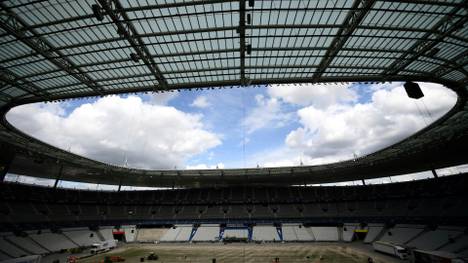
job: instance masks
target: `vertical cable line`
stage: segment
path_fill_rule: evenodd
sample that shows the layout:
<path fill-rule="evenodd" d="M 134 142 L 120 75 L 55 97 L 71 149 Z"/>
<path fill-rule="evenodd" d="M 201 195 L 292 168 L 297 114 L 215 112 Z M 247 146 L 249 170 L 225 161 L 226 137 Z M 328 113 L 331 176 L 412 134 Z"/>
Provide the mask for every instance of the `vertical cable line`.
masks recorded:
<path fill-rule="evenodd" d="M 242 152 L 243 164 L 243 168 L 246 168 L 245 151 L 245 139 L 246 135 L 245 128 L 246 112 L 245 105 L 244 90 L 242 87 L 241 91 L 241 95 L 242 111 Z"/>
<path fill-rule="evenodd" d="M 430 125 L 429 124 L 425 117 L 424 113 L 423 112 L 420 108 L 418 104 L 417 105 L 417 101 L 414 101 L 416 107 L 426 126 Z"/>
<path fill-rule="evenodd" d="M 246 0 L 240 0 L 239 3 L 239 26 L 238 30 L 240 43 L 240 82 L 241 86 L 245 86 L 247 81 L 246 82 L 245 71 L 245 64 L 246 42 L 245 38 L 246 22 Z"/>

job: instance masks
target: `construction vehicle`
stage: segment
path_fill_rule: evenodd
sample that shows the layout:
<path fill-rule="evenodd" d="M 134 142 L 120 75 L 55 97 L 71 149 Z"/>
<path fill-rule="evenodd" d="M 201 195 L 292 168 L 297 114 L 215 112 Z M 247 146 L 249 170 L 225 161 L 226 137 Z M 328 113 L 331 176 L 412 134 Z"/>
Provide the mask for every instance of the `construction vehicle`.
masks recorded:
<path fill-rule="evenodd" d="M 157 255 L 153 252 L 152 252 L 148 255 L 147 260 L 157 260 L 159 259 L 158 255 Z"/>

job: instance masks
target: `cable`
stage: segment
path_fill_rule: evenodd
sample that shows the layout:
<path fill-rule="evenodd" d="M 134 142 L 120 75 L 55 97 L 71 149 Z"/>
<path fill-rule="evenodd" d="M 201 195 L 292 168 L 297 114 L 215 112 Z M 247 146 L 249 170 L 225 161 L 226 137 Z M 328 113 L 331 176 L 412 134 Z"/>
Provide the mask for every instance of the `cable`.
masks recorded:
<path fill-rule="evenodd" d="M 243 168 L 246 168 L 245 151 L 245 127 L 246 113 L 244 97 L 244 88 L 241 88 L 241 92 L 242 114 L 242 124 L 243 122 L 242 129 L 242 152 L 243 164 Z"/>
<path fill-rule="evenodd" d="M 421 115 L 426 126 L 430 125 L 429 124 L 425 117 L 424 113 L 422 112 L 418 105 L 416 101 L 414 101 L 417 109 L 418 109 L 419 114 Z"/>
<path fill-rule="evenodd" d="M 428 109 L 423 99 L 422 102 L 422 103 L 430 120 L 431 123 L 433 121 L 433 117 L 429 110 Z"/>

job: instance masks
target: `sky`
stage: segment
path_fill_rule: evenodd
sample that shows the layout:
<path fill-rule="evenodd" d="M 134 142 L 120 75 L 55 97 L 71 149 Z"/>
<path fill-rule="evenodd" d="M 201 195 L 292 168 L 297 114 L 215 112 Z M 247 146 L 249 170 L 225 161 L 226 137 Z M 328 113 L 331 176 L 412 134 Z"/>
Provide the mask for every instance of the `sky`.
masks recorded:
<path fill-rule="evenodd" d="M 86 157 L 115 165 L 146 169 L 202 169 L 312 165 L 335 162 L 369 154 L 406 138 L 444 115 L 456 103 L 456 94 L 440 85 L 429 83 L 419 83 L 425 95 L 420 101 L 408 98 L 401 82 L 382 84 L 300 84 L 260 86 L 241 88 L 207 89 L 156 94 L 148 93 L 109 96 L 101 98 L 70 100 L 58 103 L 36 103 L 13 108 L 7 115 L 7 120 L 17 128 L 44 142 Z"/>

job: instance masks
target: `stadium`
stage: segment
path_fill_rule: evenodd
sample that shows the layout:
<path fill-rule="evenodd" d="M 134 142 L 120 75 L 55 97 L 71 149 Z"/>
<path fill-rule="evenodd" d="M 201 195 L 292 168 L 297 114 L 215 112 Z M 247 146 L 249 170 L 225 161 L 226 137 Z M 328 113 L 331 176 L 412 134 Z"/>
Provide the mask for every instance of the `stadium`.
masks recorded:
<path fill-rule="evenodd" d="M 19 262 L 241 262 L 468 262 L 468 178 L 465 170 L 447 171 L 468 164 L 468 26 L 468 3 L 462 0 L 327 0 L 305 1 L 283 0 L 268 1 L 242 0 L 146 1 L 118 0 L 28 1 L 0 2 L 0 182 L 0 262 Z M 407 100 L 418 101 L 429 95 L 422 83 L 435 83 L 454 96 L 454 102 L 443 114 L 412 134 L 383 147 L 350 158 L 316 164 L 299 162 L 295 165 L 239 167 L 178 168 L 172 163 L 160 168 L 115 164 L 91 156 L 56 145 L 20 129 L 9 117 L 22 107 L 35 104 L 54 105 L 121 96 L 157 96 L 215 90 L 220 94 L 276 85 L 283 90 L 293 85 L 297 91 L 309 86 L 329 91 L 342 82 L 358 86 L 401 83 Z M 34 108 L 18 120 L 28 124 L 42 112 Z M 10 180 L 15 176 L 50 182 L 47 186 Z M 113 190 L 75 188 L 81 184 L 110 186 Z M 199 132 L 197 136 L 217 139 L 210 147 L 219 146 L 221 139 Z M 424 172 L 430 176 L 417 180 L 412 175 Z M 241 136 L 245 156 L 247 129 Z M 190 115 L 189 121 L 198 122 L 202 115 Z M 391 181 L 400 176 L 411 176 L 407 181 Z M 207 102 L 191 103 L 207 110 Z M 59 137 L 60 130 L 52 131 L 47 136 Z M 254 97 L 259 104 L 265 100 L 264 95 Z M 83 123 L 72 131 L 89 129 Z M 100 129 L 92 127 L 89 138 Z M 119 130 L 108 130 L 109 137 Z M 63 188 L 63 181 L 73 186 Z M 436 95 L 434 101 L 446 99 Z"/>

